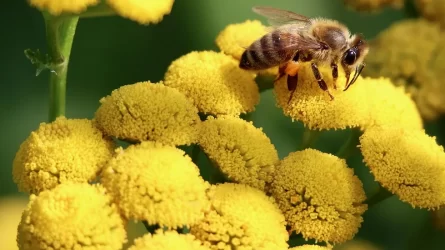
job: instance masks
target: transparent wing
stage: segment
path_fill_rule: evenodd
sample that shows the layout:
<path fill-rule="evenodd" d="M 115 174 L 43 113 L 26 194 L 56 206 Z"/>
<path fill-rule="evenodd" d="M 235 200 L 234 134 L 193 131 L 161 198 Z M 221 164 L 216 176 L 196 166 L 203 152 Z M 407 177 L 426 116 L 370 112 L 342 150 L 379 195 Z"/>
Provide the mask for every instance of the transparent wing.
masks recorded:
<path fill-rule="evenodd" d="M 305 26 L 310 23 L 310 19 L 308 17 L 298 14 L 295 13 L 291 11 L 274 8 L 272 7 L 257 6 L 252 8 L 253 11 L 258 14 L 262 16 L 266 17 L 270 25 L 275 26 L 280 26 L 286 24 L 300 24 L 303 26 Z"/>
<path fill-rule="evenodd" d="M 297 33 L 281 32 L 276 32 L 275 38 L 266 43 L 262 43 L 261 46 L 256 46 L 258 47 L 253 46 L 245 48 L 246 50 L 255 51 L 272 51 L 284 53 L 291 53 L 296 51 L 315 50 L 323 49 L 325 45 L 316 40 L 306 36 Z"/>

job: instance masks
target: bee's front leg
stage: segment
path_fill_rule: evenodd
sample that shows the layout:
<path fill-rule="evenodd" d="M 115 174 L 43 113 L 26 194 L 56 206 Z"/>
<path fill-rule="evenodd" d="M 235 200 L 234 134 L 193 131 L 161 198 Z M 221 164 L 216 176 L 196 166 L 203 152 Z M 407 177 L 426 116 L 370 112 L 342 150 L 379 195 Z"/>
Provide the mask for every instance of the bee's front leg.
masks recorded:
<path fill-rule="evenodd" d="M 311 67 L 316 80 L 317 80 L 318 83 L 320 88 L 325 91 L 327 92 L 331 99 L 331 100 L 335 99 L 329 91 L 326 82 L 323 80 L 320 72 L 317 65 L 315 63 L 311 63 Z"/>
<path fill-rule="evenodd" d="M 338 77 L 338 68 L 337 64 L 333 61 L 334 62 L 331 62 L 332 75 L 333 79 L 333 85 L 334 89 L 337 89 L 337 85 L 336 84 Z"/>

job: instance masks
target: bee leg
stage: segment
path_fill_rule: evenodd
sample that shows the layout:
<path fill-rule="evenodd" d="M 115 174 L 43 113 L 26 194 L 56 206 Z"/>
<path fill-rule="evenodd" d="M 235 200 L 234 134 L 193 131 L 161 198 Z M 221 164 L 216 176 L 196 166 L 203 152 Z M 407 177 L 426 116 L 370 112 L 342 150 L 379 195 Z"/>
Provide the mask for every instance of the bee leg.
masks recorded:
<path fill-rule="evenodd" d="M 283 64 L 279 66 L 278 74 L 276 78 L 274 79 L 274 83 L 275 83 L 284 76 L 286 75 L 285 71 L 287 66 L 287 64 Z"/>
<path fill-rule="evenodd" d="M 319 70 L 317 65 L 315 63 L 311 63 L 311 67 L 314 75 L 318 83 L 320 88 L 325 91 L 327 92 L 331 99 L 332 101 L 334 98 L 330 92 L 329 91 L 326 82 L 322 79 L 321 74 Z"/>
<path fill-rule="evenodd" d="M 344 92 L 348 87 L 349 85 L 349 81 L 351 72 L 349 69 L 345 69 L 345 73 L 346 81 Z"/>
<path fill-rule="evenodd" d="M 290 96 L 288 100 L 288 105 L 292 99 L 297 87 L 298 79 L 298 73 L 293 76 L 289 75 L 288 74 L 287 80 L 288 90 L 292 92 L 291 93 Z"/>
<path fill-rule="evenodd" d="M 337 85 L 336 84 L 338 77 L 338 67 L 336 63 L 334 62 L 332 62 L 331 65 L 332 73 L 333 81 L 333 85 L 334 89 L 337 89 Z"/>

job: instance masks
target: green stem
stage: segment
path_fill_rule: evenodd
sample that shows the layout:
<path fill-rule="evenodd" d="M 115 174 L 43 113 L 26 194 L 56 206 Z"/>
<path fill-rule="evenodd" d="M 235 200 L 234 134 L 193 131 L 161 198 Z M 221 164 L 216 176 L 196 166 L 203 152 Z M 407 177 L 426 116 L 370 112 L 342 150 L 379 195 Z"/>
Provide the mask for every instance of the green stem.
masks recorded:
<path fill-rule="evenodd" d="M 384 188 L 379 185 L 379 187 L 377 191 L 371 196 L 364 202 L 368 204 L 368 209 L 373 206 L 388 198 L 393 196 L 393 194 Z"/>
<path fill-rule="evenodd" d="M 66 101 L 66 82 L 69 60 L 74 36 L 78 21 L 78 17 L 57 17 L 49 15 L 44 15 L 46 28 L 46 38 L 50 57 L 54 66 L 51 73 L 50 80 L 49 112 L 49 121 L 54 121 L 57 117 L 65 115 Z"/>
<path fill-rule="evenodd" d="M 345 159 L 349 158 L 350 156 L 354 154 L 357 149 L 357 145 L 359 145 L 359 137 L 361 136 L 362 132 L 358 129 L 352 129 L 350 132 L 350 134 L 347 140 L 342 146 L 336 154 L 337 157 Z"/>
<path fill-rule="evenodd" d="M 304 133 L 303 131 L 302 139 L 300 147 L 300 151 L 301 150 L 311 147 L 321 134 L 323 132 L 320 130 L 313 130 L 306 128 L 304 128 Z"/>

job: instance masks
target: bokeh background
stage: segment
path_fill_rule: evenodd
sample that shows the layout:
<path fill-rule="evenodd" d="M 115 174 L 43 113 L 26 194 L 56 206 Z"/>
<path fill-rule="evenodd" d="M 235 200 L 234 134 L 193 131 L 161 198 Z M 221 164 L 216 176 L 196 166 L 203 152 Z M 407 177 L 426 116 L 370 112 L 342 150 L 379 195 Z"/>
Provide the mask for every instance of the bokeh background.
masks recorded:
<path fill-rule="evenodd" d="M 359 13 L 345 7 L 342 0 L 256 0 L 222 0 L 218 1 L 200 0 L 176 0 L 171 13 L 160 24 L 144 26 L 118 16 L 86 19 L 80 19 L 74 41 L 68 75 L 67 98 L 67 118 L 92 118 L 101 98 L 120 86 L 146 80 L 154 82 L 161 80 L 171 61 L 193 50 L 218 50 L 213 40 L 226 25 L 252 19 L 265 20 L 250 11 L 253 5 L 267 5 L 287 9 L 312 17 L 318 16 L 336 19 L 344 23 L 354 32 L 362 32 L 369 40 L 395 21 L 410 17 L 410 13 L 402 10 L 385 9 L 377 13 Z M 44 21 L 39 11 L 29 6 L 23 1 L 4 1 L 1 8 L 0 23 L 0 61 L 1 106 L 0 111 L 2 136 L 0 155 L 0 249 L 7 250 L 7 242 L 11 242 L 12 229 L 6 227 L 10 221 L 18 220 L 27 196 L 18 192 L 11 173 L 13 158 L 22 141 L 43 122 L 48 120 L 48 84 L 49 72 L 44 72 L 36 77 L 34 68 L 24 55 L 23 51 L 28 48 L 46 51 Z M 445 234 L 433 228 L 430 213 L 425 210 L 415 209 L 393 197 L 367 211 L 364 217 L 365 221 L 356 238 L 372 242 L 381 249 L 445 249 Z M 303 126 L 282 115 L 281 109 L 276 108 L 271 90 L 261 94 L 261 102 L 251 117 L 255 125 L 263 128 L 277 148 L 281 159 L 296 149 L 300 142 Z M 315 147 L 323 151 L 335 153 L 346 138 L 346 131 L 336 131 L 322 134 Z M 348 161 L 363 181 L 367 192 L 371 192 L 375 184 L 371 175 L 361 162 L 361 157 L 357 155 Z M 437 136 L 438 143 L 443 145 L 445 141 L 444 128 L 445 122 L 442 118 L 435 122 L 426 124 L 427 133 Z M 11 204 L 11 198 L 19 197 L 24 200 L 13 208 L 6 209 L 4 204 Z M 133 235 L 141 234 L 142 226 L 134 225 Z"/>

